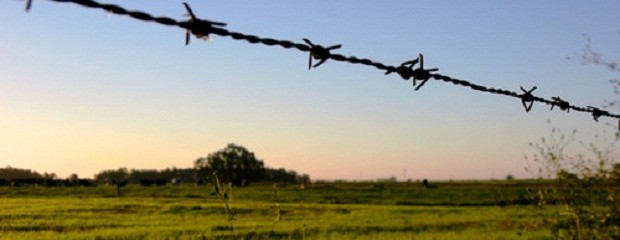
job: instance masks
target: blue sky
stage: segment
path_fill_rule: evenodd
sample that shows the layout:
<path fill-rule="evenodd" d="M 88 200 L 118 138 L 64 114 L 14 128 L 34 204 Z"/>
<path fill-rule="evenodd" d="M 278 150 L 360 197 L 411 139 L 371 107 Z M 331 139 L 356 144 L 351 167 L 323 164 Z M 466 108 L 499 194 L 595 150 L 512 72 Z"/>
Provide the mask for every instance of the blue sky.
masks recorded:
<path fill-rule="evenodd" d="M 0 11 L 0 164 L 58 173 L 60 177 L 75 173 L 88 178 L 100 170 L 120 167 L 139 168 L 191 167 L 193 160 L 234 142 L 252 150 L 270 166 L 297 170 L 317 179 L 365 179 L 395 176 L 416 179 L 472 179 L 503 178 L 507 173 L 526 178 L 524 157 L 533 151 L 527 144 L 548 135 L 548 119 L 555 126 L 568 130 L 576 129 L 585 141 L 610 129 L 583 113 L 549 112 L 547 106 L 537 105 L 527 114 L 516 99 L 482 93 L 438 81 L 430 81 L 419 91 L 413 91 L 411 83 L 369 67 L 330 61 L 311 71 L 307 70 L 307 55 L 298 51 L 252 44 L 216 36 L 209 41 L 193 39 L 189 46 L 184 46 L 184 31 L 63 3 L 36 0 L 30 12 L 25 14 L 22 1 L 5 1 Z M 338 53 L 363 57 L 395 66 L 424 53 L 426 67 L 439 67 L 440 73 L 486 86 L 518 91 L 519 87 L 538 86 L 537 95 L 548 98 L 557 96 L 583 106 L 602 106 L 603 100 L 616 97 L 607 81 L 618 75 L 599 67 L 566 60 L 566 56 L 580 53 L 585 43 L 584 33 L 592 39 L 592 47 L 611 59 L 618 59 L 619 1 L 313 1 L 301 2 L 275 1 L 187 1 L 199 17 L 228 23 L 228 30 L 300 42 L 303 37 L 324 45 L 344 44 Z M 185 18 L 181 1 L 109 1 L 125 7 L 180 19 Z"/>

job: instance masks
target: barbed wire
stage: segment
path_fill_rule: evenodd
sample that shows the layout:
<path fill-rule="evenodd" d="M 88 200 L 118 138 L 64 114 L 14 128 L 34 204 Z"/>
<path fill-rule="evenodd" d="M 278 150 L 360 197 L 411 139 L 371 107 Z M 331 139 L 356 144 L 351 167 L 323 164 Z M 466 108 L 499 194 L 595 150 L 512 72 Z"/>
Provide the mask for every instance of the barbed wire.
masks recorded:
<path fill-rule="evenodd" d="M 178 21 L 169 17 L 155 16 L 145 12 L 129 10 L 113 4 L 105 4 L 90 0 L 51 0 L 49 1 L 73 3 L 85 7 L 105 10 L 109 13 L 128 16 L 132 18 L 148 22 L 152 22 L 168 26 L 180 27 L 186 30 L 186 44 L 189 43 L 190 35 L 200 38 L 208 38 L 210 34 L 231 38 L 235 40 L 244 40 L 252 44 L 261 44 L 269 46 L 277 46 L 287 49 L 296 49 L 300 51 L 309 53 L 309 69 L 317 67 L 329 60 L 365 65 L 384 71 L 386 75 L 397 72 L 405 81 L 411 79 L 415 90 L 419 90 L 428 80 L 432 79 L 442 81 L 469 88 L 473 90 L 512 97 L 520 99 L 525 110 L 529 112 L 536 101 L 551 106 L 550 111 L 556 106 L 561 110 L 567 112 L 571 110 L 590 114 L 597 123 L 601 116 L 618 119 L 619 128 L 620 130 L 620 114 L 614 114 L 596 107 L 581 107 L 568 102 L 559 97 L 552 97 L 551 100 L 536 96 L 532 93 L 537 89 L 536 85 L 529 90 L 520 87 L 522 94 L 512 91 L 478 85 L 471 82 L 435 73 L 438 68 L 424 69 L 423 57 L 421 53 L 418 58 L 404 62 L 399 66 L 392 66 L 368 59 L 331 53 L 332 50 L 340 49 L 343 45 L 337 45 L 326 47 L 313 43 L 307 39 L 303 39 L 306 44 L 285 40 L 281 40 L 225 30 L 225 23 L 201 19 L 196 17 L 187 3 L 183 3 L 189 16 L 188 21 Z M 26 12 L 32 7 L 32 0 L 26 0 Z M 312 66 L 313 59 L 319 62 Z M 423 81 L 416 87 L 417 80 Z M 414 69 L 415 64 L 419 66 Z"/>

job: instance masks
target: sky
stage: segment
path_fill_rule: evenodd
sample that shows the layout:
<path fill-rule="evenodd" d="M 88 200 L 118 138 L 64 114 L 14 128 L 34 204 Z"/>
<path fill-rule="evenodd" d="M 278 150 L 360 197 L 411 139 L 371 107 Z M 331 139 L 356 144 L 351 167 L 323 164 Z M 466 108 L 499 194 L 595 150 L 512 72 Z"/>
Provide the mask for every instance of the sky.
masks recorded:
<path fill-rule="evenodd" d="M 102 170 L 122 167 L 141 169 L 188 168 L 197 159 L 233 143 L 246 147 L 270 167 L 289 169 L 309 174 L 312 179 L 338 179 L 359 180 L 395 177 L 399 179 L 501 179 L 510 173 L 518 178 L 533 177 L 523 169 L 528 165 L 525 157 L 535 152 L 529 144 L 549 135 L 550 126 L 570 131 L 576 128 L 579 139 L 588 142 L 595 136 L 613 132 L 604 119 L 597 123 L 587 113 L 550 111 L 548 106 L 537 104 L 527 114 L 518 99 L 484 93 L 438 81 L 430 81 L 418 91 L 414 91 L 411 82 L 367 66 L 328 61 L 316 69 L 307 70 L 307 53 L 214 36 L 208 41 L 193 39 L 188 46 L 184 45 L 185 32 L 181 29 L 144 22 L 66 3 L 34 0 L 31 12 L 25 13 L 23 1 L 10 0 L 0 3 L 0 167 L 9 166 L 56 173 L 61 178 L 76 172 L 80 177 L 90 177 Z M 608 80 L 619 76 L 601 67 L 567 60 L 566 56 L 579 56 L 586 43 L 584 33 L 592 39 L 592 48 L 612 60 L 620 60 L 620 1 L 374 1 L 345 0 L 337 1 L 188 1 L 199 18 L 228 23 L 227 30 L 298 42 L 304 37 L 324 46 L 343 44 L 335 53 L 363 57 L 394 66 L 424 53 L 425 66 L 439 68 L 439 73 L 486 86 L 516 91 L 537 86 L 536 95 L 548 98 L 558 96 L 580 106 L 602 106 L 605 99 L 616 99 Z M 187 19 L 181 1 L 159 0 L 105 1 L 177 20 Z"/>

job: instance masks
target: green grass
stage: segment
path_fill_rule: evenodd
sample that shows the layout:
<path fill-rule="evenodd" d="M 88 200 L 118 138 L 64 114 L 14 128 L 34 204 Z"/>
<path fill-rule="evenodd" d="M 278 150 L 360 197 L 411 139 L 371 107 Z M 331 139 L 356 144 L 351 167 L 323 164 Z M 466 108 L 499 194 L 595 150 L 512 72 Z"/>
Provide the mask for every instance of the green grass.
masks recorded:
<path fill-rule="evenodd" d="M 522 182 L 504 183 L 487 182 L 483 183 L 462 183 L 442 183 L 437 189 L 425 189 L 414 183 L 385 184 L 365 183 L 318 184 L 303 190 L 295 185 L 279 185 L 282 219 L 277 223 L 276 197 L 271 184 L 232 189 L 231 207 L 235 213 L 234 228 L 235 236 L 239 239 L 301 239 L 304 235 L 306 239 L 539 239 L 552 238 L 547 223 L 541 219 L 541 213 L 552 214 L 552 208 L 542 212 L 532 205 L 511 205 L 526 192 Z M 232 239 L 232 234 L 223 203 L 209 186 L 196 187 L 190 185 L 159 187 L 142 187 L 130 185 L 122 189 L 122 197 L 116 197 L 116 188 L 105 186 L 94 187 L 60 188 L 28 187 L 16 188 L 0 187 L 0 239 L 202 239 Z"/>

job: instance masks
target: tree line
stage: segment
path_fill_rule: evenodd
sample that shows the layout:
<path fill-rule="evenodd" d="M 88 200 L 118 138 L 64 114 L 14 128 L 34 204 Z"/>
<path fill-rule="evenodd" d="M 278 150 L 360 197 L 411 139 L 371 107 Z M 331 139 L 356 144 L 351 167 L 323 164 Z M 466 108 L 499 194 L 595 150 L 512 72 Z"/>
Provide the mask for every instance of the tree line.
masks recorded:
<path fill-rule="evenodd" d="M 0 186 L 23 186 L 34 185 L 54 187 L 59 186 L 94 186 L 94 183 L 92 179 L 82 179 L 78 178 L 77 174 L 73 174 L 69 177 L 65 179 L 58 179 L 55 173 L 45 173 L 41 174 L 35 171 L 28 169 L 21 169 L 8 166 L 5 168 L 0 168 Z"/>
<path fill-rule="evenodd" d="M 193 183 L 199 185 L 215 182 L 216 176 L 220 182 L 228 183 L 239 186 L 244 186 L 252 182 L 307 183 L 311 180 L 308 174 L 301 175 L 294 171 L 281 168 L 276 169 L 265 167 L 263 160 L 255 158 L 255 154 L 242 146 L 231 143 L 222 149 L 195 160 L 193 168 L 178 168 L 174 167 L 161 170 L 149 169 L 128 169 L 124 167 L 116 169 L 102 170 L 91 179 L 81 179 L 75 173 L 66 179 L 60 179 L 53 173 L 46 173 L 40 174 L 35 171 L 10 167 L 0 168 L 0 185 L 40 185 L 51 186 L 82 185 L 87 186 L 99 184 L 122 185 L 126 184 L 159 185 L 185 183 Z"/>

